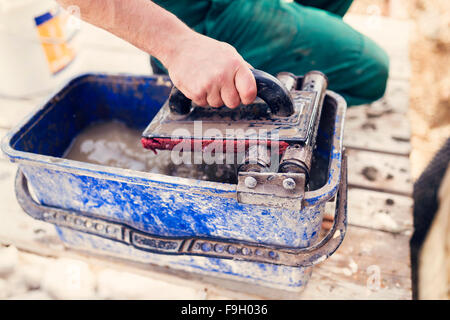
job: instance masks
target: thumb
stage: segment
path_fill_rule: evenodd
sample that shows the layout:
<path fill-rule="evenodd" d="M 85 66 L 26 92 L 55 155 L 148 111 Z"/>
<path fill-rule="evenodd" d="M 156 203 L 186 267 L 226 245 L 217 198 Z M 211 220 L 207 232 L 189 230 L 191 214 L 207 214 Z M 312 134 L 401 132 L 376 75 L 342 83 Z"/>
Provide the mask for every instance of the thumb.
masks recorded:
<path fill-rule="evenodd" d="M 237 71 L 235 75 L 235 85 L 240 97 L 242 103 L 247 105 L 252 103 L 255 100 L 257 93 L 256 81 L 249 67 L 243 64 Z"/>

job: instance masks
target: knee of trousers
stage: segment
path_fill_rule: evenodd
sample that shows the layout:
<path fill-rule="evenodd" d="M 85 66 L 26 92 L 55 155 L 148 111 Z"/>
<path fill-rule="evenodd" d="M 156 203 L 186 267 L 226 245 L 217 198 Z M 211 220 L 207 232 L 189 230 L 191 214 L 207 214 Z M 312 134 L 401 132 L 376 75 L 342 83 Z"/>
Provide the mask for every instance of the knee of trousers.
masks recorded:
<path fill-rule="evenodd" d="M 357 69 L 361 68 L 363 71 L 361 78 L 363 79 L 364 83 L 357 87 L 358 92 L 354 92 L 354 95 L 363 99 L 372 100 L 376 100 L 380 98 L 384 95 L 389 74 L 389 58 L 385 51 L 371 40 L 366 38 L 365 46 L 360 59 L 360 65 Z"/>

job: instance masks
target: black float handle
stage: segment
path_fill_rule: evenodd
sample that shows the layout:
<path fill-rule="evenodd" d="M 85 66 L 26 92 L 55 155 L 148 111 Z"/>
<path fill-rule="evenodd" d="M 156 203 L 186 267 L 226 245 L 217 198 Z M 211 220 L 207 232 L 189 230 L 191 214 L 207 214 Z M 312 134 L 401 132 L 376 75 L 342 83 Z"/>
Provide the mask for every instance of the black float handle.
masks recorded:
<path fill-rule="evenodd" d="M 257 96 L 266 102 L 270 109 L 273 115 L 281 117 L 288 117 L 294 113 L 294 109 L 293 102 L 288 90 L 286 88 L 278 79 L 267 73 L 260 70 L 252 69 L 252 72 L 255 78 L 257 87 Z M 192 101 L 188 98 L 178 89 L 174 86 L 170 94 L 169 101 L 169 105 L 171 112 L 180 115 L 186 115 L 191 111 Z"/>

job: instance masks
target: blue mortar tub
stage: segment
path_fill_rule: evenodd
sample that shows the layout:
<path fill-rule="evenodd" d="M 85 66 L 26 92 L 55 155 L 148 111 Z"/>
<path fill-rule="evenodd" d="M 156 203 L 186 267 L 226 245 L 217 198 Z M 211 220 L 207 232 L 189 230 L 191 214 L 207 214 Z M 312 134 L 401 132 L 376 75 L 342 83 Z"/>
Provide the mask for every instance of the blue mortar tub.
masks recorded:
<path fill-rule="evenodd" d="M 289 290 L 300 290 L 307 283 L 314 265 L 323 261 L 338 248 L 344 237 L 346 229 L 346 164 L 342 146 L 343 122 L 346 106 L 345 101 L 338 95 L 328 90 L 324 105 L 311 174 L 311 191 L 306 191 L 300 211 L 237 203 L 236 185 L 175 177 L 91 164 L 62 158 L 64 153 L 78 133 L 91 124 L 101 121 L 119 120 L 132 128 L 143 130 L 156 114 L 170 93 L 170 80 L 165 77 L 146 77 L 88 74 L 76 78 L 66 85 L 44 105 L 36 110 L 4 138 L 1 148 L 10 160 L 19 164 L 16 185 L 17 198 L 24 210 L 34 218 L 54 224 L 61 239 L 70 247 L 146 263 L 155 264 L 181 270 L 248 282 L 259 285 Z M 334 226 L 322 240 L 318 241 L 326 202 L 337 198 Z"/>

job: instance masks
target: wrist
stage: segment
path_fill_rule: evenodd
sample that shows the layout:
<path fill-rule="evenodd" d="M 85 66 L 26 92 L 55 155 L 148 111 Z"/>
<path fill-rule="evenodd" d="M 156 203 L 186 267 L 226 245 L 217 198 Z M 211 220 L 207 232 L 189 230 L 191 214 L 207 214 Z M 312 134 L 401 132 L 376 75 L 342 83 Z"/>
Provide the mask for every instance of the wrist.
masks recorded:
<path fill-rule="evenodd" d="M 200 35 L 188 27 L 184 25 L 184 28 L 178 32 L 171 33 L 169 39 L 163 42 L 164 48 L 161 53 L 159 58 L 158 56 L 156 57 L 163 63 L 165 67 L 169 69 L 172 64 L 177 58 L 188 46 L 192 46 L 193 44 Z"/>

